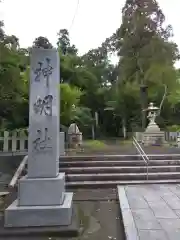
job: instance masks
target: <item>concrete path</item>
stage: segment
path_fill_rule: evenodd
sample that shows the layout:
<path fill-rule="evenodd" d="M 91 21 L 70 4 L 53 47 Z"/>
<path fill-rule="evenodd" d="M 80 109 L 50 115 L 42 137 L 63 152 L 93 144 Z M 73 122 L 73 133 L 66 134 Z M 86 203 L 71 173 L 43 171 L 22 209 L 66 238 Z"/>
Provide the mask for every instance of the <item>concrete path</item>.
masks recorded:
<path fill-rule="evenodd" d="M 118 186 L 118 192 L 123 221 L 124 223 L 126 238 L 128 240 L 180 240 L 180 185 L 175 184 L 173 185 L 163 185 L 144 185 Z"/>

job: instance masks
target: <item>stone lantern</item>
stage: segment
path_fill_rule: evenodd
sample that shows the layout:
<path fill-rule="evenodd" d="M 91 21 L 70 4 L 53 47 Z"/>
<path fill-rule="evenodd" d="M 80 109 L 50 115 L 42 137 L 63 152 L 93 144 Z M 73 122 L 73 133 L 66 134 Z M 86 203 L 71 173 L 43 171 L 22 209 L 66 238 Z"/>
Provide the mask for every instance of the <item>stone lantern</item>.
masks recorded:
<path fill-rule="evenodd" d="M 148 113 L 147 117 L 149 121 L 149 123 L 144 133 L 143 137 L 143 141 L 144 145 L 148 146 L 151 145 L 162 145 L 165 141 L 165 136 L 164 132 L 161 131 L 159 127 L 156 123 L 155 121 L 157 116 L 159 115 L 159 107 L 153 106 L 155 105 L 151 102 L 148 107 L 145 111 L 149 112 Z"/>
<path fill-rule="evenodd" d="M 161 110 L 157 107 L 153 105 L 155 104 L 151 102 L 148 107 L 147 110 L 148 114 L 147 117 L 149 121 L 149 123 L 146 129 L 146 131 L 159 130 L 160 130 L 160 129 L 156 123 L 155 121 L 157 116 L 159 115 L 159 110 Z"/>

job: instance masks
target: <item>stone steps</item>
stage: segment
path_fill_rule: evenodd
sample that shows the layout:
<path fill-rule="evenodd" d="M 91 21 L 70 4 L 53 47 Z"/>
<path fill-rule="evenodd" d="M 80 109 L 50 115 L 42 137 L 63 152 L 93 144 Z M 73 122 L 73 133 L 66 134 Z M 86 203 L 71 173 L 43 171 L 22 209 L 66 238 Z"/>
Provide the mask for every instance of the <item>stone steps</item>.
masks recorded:
<path fill-rule="evenodd" d="M 67 174 L 87 174 L 114 173 L 139 173 L 146 172 L 147 168 L 146 166 L 105 166 L 100 166 L 94 167 L 94 166 L 92 167 L 72 167 L 60 168 L 60 172 L 64 172 Z M 161 172 L 180 172 L 180 165 L 164 165 L 162 166 L 149 166 L 148 169 L 149 173 L 152 172 L 152 173 Z"/>
<path fill-rule="evenodd" d="M 123 181 L 89 181 L 85 181 L 82 183 L 81 181 L 71 182 L 66 182 L 66 187 L 70 189 L 85 188 L 91 188 L 89 189 L 96 188 L 116 188 L 118 184 L 119 185 L 123 185 L 146 184 L 167 184 L 171 183 L 172 184 L 176 184 L 180 183 L 180 179 L 170 179 L 166 180 L 145 180 Z"/>
<path fill-rule="evenodd" d="M 67 156 L 61 156 L 60 158 L 60 162 L 64 162 L 69 161 L 69 162 L 74 161 L 118 161 L 122 160 L 125 161 L 138 160 L 142 160 L 142 157 L 139 155 L 138 154 L 134 155 L 130 154 L 132 155 L 87 155 L 87 156 L 85 155 Z M 148 156 L 150 160 L 180 160 L 180 154 L 149 154 L 146 156 Z"/>
<path fill-rule="evenodd" d="M 88 181 L 126 181 L 143 180 L 146 180 L 147 176 L 148 175 L 144 172 L 145 173 L 109 173 L 83 174 L 66 174 L 66 181 L 70 182 L 74 182 L 81 181 L 81 182 Z M 159 180 L 176 179 L 180 179 L 180 172 L 157 172 L 155 173 L 149 173 L 149 180 Z"/>
<path fill-rule="evenodd" d="M 175 183 L 180 182 L 180 155 L 174 154 L 169 155 L 149 155 L 150 160 L 148 169 L 149 173 L 149 179 L 147 183 L 147 171 L 145 163 L 140 156 L 136 155 L 116 155 L 76 156 L 65 156 L 61 157 L 59 162 L 60 172 L 66 172 L 66 184 L 67 188 L 82 188 L 115 187 L 119 184 L 129 184 L 162 183 L 168 183 L 170 182 Z"/>
<path fill-rule="evenodd" d="M 118 167 L 127 166 L 145 166 L 145 162 L 142 160 L 134 160 L 128 159 L 130 160 L 102 160 L 104 161 L 99 160 L 85 161 L 84 160 L 78 161 L 60 161 L 60 165 L 59 163 L 60 168 L 67 168 L 82 167 L 80 168 L 87 167 L 105 167 L 120 166 Z M 176 165 L 180 165 L 180 160 L 165 160 L 161 159 L 163 160 L 151 160 L 149 161 L 149 165 L 151 166 Z"/>
<path fill-rule="evenodd" d="M 0 192 L 2 192 L 7 191 L 8 187 L 8 182 L 0 182 Z"/>
<path fill-rule="evenodd" d="M 111 187 L 115 187 L 119 184 L 129 184 L 162 183 L 168 183 L 170 182 L 175 183 L 180 182 L 180 154 L 169 154 L 167 155 L 149 155 L 149 165 L 148 169 L 149 173 L 147 182 L 147 169 L 145 163 L 140 156 L 136 155 L 114 155 L 79 156 L 65 156 L 60 158 L 60 172 L 66 172 L 66 186 L 69 188 L 86 188 Z"/>

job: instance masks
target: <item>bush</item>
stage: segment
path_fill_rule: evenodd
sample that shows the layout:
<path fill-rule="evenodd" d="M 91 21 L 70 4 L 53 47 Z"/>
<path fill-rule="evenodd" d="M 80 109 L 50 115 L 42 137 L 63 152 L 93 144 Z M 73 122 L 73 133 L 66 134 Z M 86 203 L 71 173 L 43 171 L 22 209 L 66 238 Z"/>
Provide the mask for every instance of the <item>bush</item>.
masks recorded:
<path fill-rule="evenodd" d="M 180 125 L 171 125 L 173 126 L 168 126 L 167 129 L 169 132 L 180 132 Z"/>

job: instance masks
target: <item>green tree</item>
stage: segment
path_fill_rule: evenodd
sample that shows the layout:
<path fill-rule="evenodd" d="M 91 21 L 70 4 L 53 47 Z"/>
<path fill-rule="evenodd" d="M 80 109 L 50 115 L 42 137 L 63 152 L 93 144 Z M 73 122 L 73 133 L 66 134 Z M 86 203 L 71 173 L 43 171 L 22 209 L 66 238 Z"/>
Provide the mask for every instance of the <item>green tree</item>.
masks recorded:
<path fill-rule="evenodd" d="M 113 36 L 105 41 L 106 45 L 112 45 L 109 49 L 116 51 L 119 57 L 119 81 L 124 82 L 136 82 L 140 85 L 146 85 L 151 89 L 153 88 L 156 92 L 163 87 L 163 83 L 167 85 L 169 90 L 176 81 L 176 76 L 173 64 L 178 59 L 179 55 L 177 45 L 169 41 L 169 39 L 172 35 L 172 27 L 169 25 L 164 28 L 164 23 L 165 17 L 156 0 L 127 0 L 122 11 L 122 23 L 120 27 Z M 146 108 L 145 103 L 142 98 L 141 105 L 142 109 Z M 143 128 L 144 124 L 145 116 L 143 116 Z"/>
<path fill-rule="evenodd" d="M 123 136 L 125 139 L 127 136 L 127 131 L 132 131 L 134 126 L 133 127 L 132 123 L 139 122 L 139 115 L 137 115 L 138 110 L 139 106 L 138 107 L 139 102 L 137 101 L 139 92 L 138 84 L 135 82 L 132 83 L 128 82 L 116 82 L 111 89 L 111 93 L 109 99 L 108 97 L 107 106 L 104 110 L 109 111 L 112 113 L 116 127 L 116 135 L 119 136 Z"/>
<path fill-rule="evenodd" d="M 4 44 L 8 46 L 10 48 L 14 50 L 17 50 L 19 47 L 19 39 L 14 35 L 10 35 L 12 36 L 5 36 L 4 40 Z"/>
<path fill-rule="evenodd" d="M 73 121 L 79 124 L 83 133 L 88 134 L 95 130 L 97 136 L 103 135 L 116 136 L 126 135 L 127 131 L 133 130 L 133 123 L 140 124 L 141 120 L 141 113 L 140 104 L 143 109 L 145 105 L 140 98 L 139 89 L 141 85 L 147 85 L 149 101 L 154 101 L 156 105 L 160 104 L 166 86 L 168 91 L 163 105 L 161 117 L 158 120 L 162 126 L 178 124 L 180 114 L 179 110 L 180 106 L 179 98 L 180 94 L 180 71 L 174 68 L 174 62 L 178 59 L 179 55 L 176 44 L 169 40 L 172 35 L 172 30 L 171 26 L 164 27 L 164 16 L 160 8 L 155 0 L 127 0 L 122 12 L 122 23 L 119 29 L 110 37 L 105 40 L 100 46 L 95 49 L 90 49 L 87 53 L 82 56 L 78 56 L 78 50 L 75 45 L 71 43 L 68 30 L 62 28 L 58 34 L 57 44 L 60 57 L 60 61 L 61 117 L 61 123 L 67 126 Z M 30 59 L 30 54 L 32 47 L 40 47 L 48 49 L 53 47 L 47 38 L 41 36 L 35 39 L 33 46 L 26 49 L 20 47 L 18 37 L 6 35 L 3 28 L 3 22 L 0 20 L 0 127 L 15 128 L 28 126 L 28 94 Z M 110 60 L 110 56 L 113 52 L 117 53 L 119 57 L 119 61 L 117 65 L 113 65 Z M 98 117 L 98 121 L 94 121 Z"/>
<path fill-rule="evenodd" d="M 62 83 L 61 85 L 60 83 L 60 97 L 61 101 L 60 105 L 60 109 L 61 123 L 64 125 L 68 126 L 71 122 L 75 118 L 76 114 L 75 108 L 78 107 L 78 106 L 82 92 L 77 87 L 73 87 L 66 83 Z"/>
<path fill-rule="evenodd" d="M 41 48 L 39 47 L 46 49 L 51 49 L 53 47 L 49 40 L 45 37 L 39 36 L 41 37 L 36 38 L 33 44 L 33 47 L 36 47 Z"/>
<path fill-rule="evenodd" d="M 22 115 L 21 116 L 22 112 L 20 112 L 20 106 L 23 104 L 24 98 L 25 83 L 21 75 L 21 71 L 19 66 L 21 60 L 19 54 L 18 56 L 18 51 L 15 50 L 7 47 L 6 45 L 0 44 L 0 54 L 1 52 L 0 59 L 0 126 L 13 128 L 12 127 L 12 126 L 16 127 L 20 125 L 24 125 L 24 119 Z"/>
<path fill-rule="evenodd" d="M 58 40 L 57 45 L 61 52 L 61 53 L 65 55 L 66 54 L 74 54 L 76 55 L 78 51 L 76 47 L 74 46 L 76 45 L 71 45 L 69 37 L 69 33 L 67 29 L 61 29 L 58 33 Z"/>
<path fill-rule="evenodd" d="M 3 28 L 4 24 L 3 21 L 0 21 L 0 42 L 4 40 L 5 34 Z"/>

